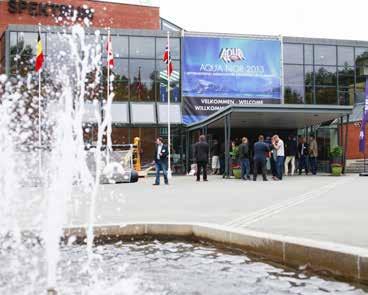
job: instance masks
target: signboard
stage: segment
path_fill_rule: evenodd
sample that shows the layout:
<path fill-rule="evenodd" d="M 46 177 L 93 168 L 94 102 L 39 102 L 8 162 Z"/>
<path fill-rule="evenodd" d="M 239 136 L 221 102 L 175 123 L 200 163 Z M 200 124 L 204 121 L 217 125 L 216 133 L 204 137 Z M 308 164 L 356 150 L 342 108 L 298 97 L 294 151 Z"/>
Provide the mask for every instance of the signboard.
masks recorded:
<path fill-rule="evenodd" d="M 139 5 L 144 6 L 159 7 L 159 0 L 93 0 L 95 1 L 102 2 L 106 2 L 124 4 Z"/>
<path fill-rule="evenodd" d="M 281 59 L 281 40 L 266 40 L 231 38 L 197 37 L 184 37 L 184 44 L 182 65 L 183 69 L 182 86 L 182 91 L 184 103 L 183 118 L 183 123 L 188 124 L 201 120 L 229 104 L 247 104 L 280 103 L 282 98 Z"/>

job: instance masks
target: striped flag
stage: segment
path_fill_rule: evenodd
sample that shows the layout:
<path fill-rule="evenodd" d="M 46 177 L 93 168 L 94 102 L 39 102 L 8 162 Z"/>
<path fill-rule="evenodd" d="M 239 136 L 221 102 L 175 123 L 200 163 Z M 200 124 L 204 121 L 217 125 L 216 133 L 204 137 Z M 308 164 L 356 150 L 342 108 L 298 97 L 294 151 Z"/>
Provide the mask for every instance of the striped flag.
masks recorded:
<path fill-rule="evenodd" d="M 37 48 L 37 52 L 35 64 L 35 69 L 38 73 L 41 69 L 44 61 L 43 49 L 41 39 L 40 33 L 38 33 Z"/>
<path fill-rule="evenodd" d="M 173 71 L 173 64 L 171 59 L 171 55 L 168 47 L 167 45 L 164 53 L 163 60 L 167 65 L 168 63 L 168 67 L 167 71 L 168 71 L 167 75 L 170 76 L 171 76 L 171 75 Z"/>
<path fill-rule="evenodd" d="M 107 54 L 107 64 L 111 70 L 114 66 L 114 58 L 113 54 L 112 45 L 111 36 L 109 36 L 107 42 L 106 46 Z"/>
<path fill-rule="evenodd" d="M 368 119 L 368 77 L 366 78 L 365 97 L 365 103 L 363 113 L 362 121 L 361 125 L 359 147 L 359 151 L 363 153 L 365 152 L 366 142 L 366 126 Z"/>

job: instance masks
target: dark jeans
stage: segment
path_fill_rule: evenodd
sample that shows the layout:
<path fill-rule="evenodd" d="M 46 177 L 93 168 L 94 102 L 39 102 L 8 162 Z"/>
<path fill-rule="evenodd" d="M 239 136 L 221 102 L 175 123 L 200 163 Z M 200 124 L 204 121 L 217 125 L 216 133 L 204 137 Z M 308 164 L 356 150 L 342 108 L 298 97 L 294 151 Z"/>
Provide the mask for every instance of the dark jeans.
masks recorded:
<path fill-rule="evenodd" d="M 271 171 L 272 176 L 277 177 L 277 171 L 276 162 L 275 158 L 271 155 L 270 159 L 270 163 Z"/>
<path fill-rule="evenodd" d="M 250 163 L 248 158 L 245 158 L 240 160 L 241 166 L 241 177 L 243 180 L 245 175 L 249 180 L 250 176 Z"/>
<path fill-rule="evenodd" d="M 166 184 L 168 184 L 167 171 L 167 162 L 162 160 L 160 160 L 155 162 L 156 174 L 156 178 L 155 182 L 156 184 L 160 184 L 160 170 L 164 171 L 163 172 L 165 185 Z"/>
<path fill-rule="evenodd" d="M 299 174 L 301 174 L 303 169 L 304 169 L 306 174 L 308 174 L 309 170 L 308 172 L 307 157 L 307 156 L 302 155 L 299 160 L 298 166 Z"/>
<path fill-rule="evenodd" d="M 225 158 L 221 156 L 220 157 L 220 174 L 224 174 L 225 170 Z"/>
<path fill-rule="evenodd" d="M 264 159 L 254 159 L 254 167 L 253 180 L 257 180 L 258 170 L 261 170 L 262 172 L 263 180 L 265 180 L 267 179 L 266 174 L 266 160 Z"/>
<path fill-rule="evenodd" d="M 317 171 L 317 158 L 315 157 L 310 156 L 309 160 L 310 164 L 311 171 L 313 175 L 316 175 Z"/>
<path fill-rule="evenodd" d="M 282 180 L 284 167 L 284 156 L 277 156 L 276 164 L 277 178 L 281 180 Z"/>
<path fill-rule="evenodd" d="M 203 180 L 207 180 L 207 162 L 201 161 L 197 162 L 197 180 L 200 180 L 201 171 L 203 168 Z"/>

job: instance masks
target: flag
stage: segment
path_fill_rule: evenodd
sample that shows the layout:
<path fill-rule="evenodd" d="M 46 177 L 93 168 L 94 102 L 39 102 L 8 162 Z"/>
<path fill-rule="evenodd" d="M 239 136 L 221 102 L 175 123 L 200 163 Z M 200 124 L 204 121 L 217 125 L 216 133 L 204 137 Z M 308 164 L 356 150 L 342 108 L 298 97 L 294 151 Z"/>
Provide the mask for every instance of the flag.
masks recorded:
<path fill-rule="evenodd" d="M 171 54 L 170 54 L 168 46 L 167 45 L 164 53 L 163 60 L 166 64 L 167 65 L 168 65 L 167 73 L 168 77 L 172 74 L 173 70 L 173 66 L 171 58 Z"/>
<path fill-rule="evenodd" d="M 106 46 L 107 54 L 107 64 L 110 69 L 112 69 L 114 66 L 114 59 L 112 47 L 112 43 L 111 36 L 109 35 Z"/>
<path fill-rule="evenodd" d="M 365 103 L 364 107 L 362 120 L 360 134 L 359 151 L 363 153 L 365 152 L 366 140 L 366 125 L 368 118 L 368 77 L 366 78 L 365 95 Z"/>
<path fill-rule="evenodd" d="M 44 60 L 43 49 L 41 39 L 40 33 L 38 33 L 37 48 L 37 52 L 35 65 L 35 69 L 37 72 L 41 70 Z"/>
<path fill-rule="evenodd" d="M 140 100 L 141 96 L 143 89 L 143 85 L 141 79 L 141 67 L 139 66 L 138 72 L 138 76 L 136 86 L 137 95 Z"/>

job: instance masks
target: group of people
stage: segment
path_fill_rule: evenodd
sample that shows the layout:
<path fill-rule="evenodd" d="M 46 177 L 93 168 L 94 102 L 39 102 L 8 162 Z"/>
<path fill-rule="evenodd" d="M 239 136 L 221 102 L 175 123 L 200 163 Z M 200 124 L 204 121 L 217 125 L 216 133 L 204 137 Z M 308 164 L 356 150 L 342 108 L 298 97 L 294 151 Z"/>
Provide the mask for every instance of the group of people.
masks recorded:
<path fill-rule="evenodd" d="M 307 176 L 310 170 L 314 176 L 317 172 L 317 166 L 318 148 L 316 138 L 312 134 L 308 143 L 304 137 L 299 137 L 299 142 L 294 136 L 289 136 L 285 142 L 277 135 L 272 136 L 265 139 L 263 135 L 259 135 L 258 140 L 251 149 L 250 144 L 248 138 L 243 137 L 240 145 L 236 145 L 236 141 L 232 141 L 230 149 L 229 166 L 232 167 L 236 164 L 239 164 L 241 171 L 240 179 L 247 180 L 251 180 L 251 159 L 253 159 L 253 180 L 257 181 L 257 176 L 260 170 L 264 181 L 267 181 L 267 162 L 270 166 L 273 180 L 282 180 L 284 175 L 294 175 L 296 168 L 296 162 L 298 163 L 297 167 L 300 176 L 303 170 Z M 224 148 L 220 146 L 217 140 L 215 140 L 211 150 L 205 135 L 201 135 L 198 142 L 193 146 L 193 153 L 196 163 L 196 180 L 200 182 L 200 176 L 203 175 L 203 181 L 208 181 L 207 176 L 207 167 L 211 153 L 212 171 L 215 174 L 223 173 L 224 160 L 221 154 L 224 154 Z M 164 144 L 162 138 L 157 138 L 154 157 L 154 161 L 156 170 L 156 177 L 154 185 L 160 185 L 160 171 L 163 171 L 165 185 L 168 184 L 167 166 L 168 150 L 168 146 Z M 253 156 L 250 155 L 252 150 Z"/>

